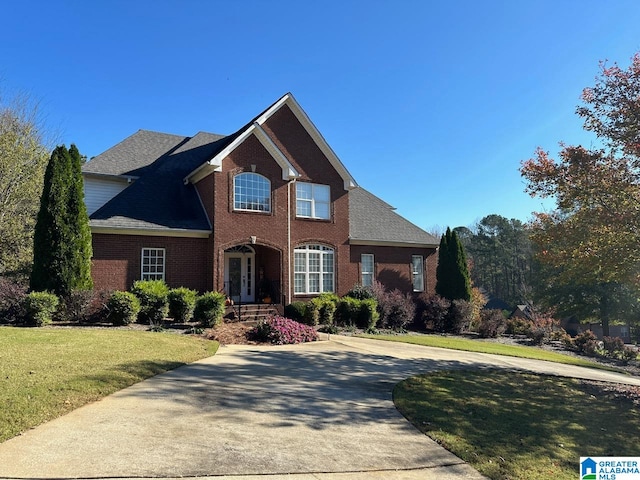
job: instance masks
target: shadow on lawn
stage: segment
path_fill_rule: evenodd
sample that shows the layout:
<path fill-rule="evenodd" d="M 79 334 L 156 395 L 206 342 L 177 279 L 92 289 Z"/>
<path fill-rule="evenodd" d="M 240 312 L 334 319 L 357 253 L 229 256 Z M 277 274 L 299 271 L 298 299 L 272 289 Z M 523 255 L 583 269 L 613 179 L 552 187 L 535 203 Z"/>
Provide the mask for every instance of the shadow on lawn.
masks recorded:
<path fill-rule="evenodd" d="M 579 456 L 631 456 L 637 454 L 637 447 L 631 439 L 635 438 L 640 420 L 640 414 L 631 400 L 617 399 L 601 391 L 596 394 L 580 380 L 518 372 L 495 371 L 440 372 L 435 374 L 410 378 L 399 384 L 394 392 L 399 410 L 420 430 L 431 434 L 449 448 L 453 446 L 454 453 L 471 462 L 484 456 L 485 473 L 494 478 L 518 477 L 524 473 L 510 470 L 516 457 L 550 459 L 545 468 L 551 473 L 558 473 L 558 467 L 571 470 Z M 455 443 L 447 446 L 449 440 Z"/>

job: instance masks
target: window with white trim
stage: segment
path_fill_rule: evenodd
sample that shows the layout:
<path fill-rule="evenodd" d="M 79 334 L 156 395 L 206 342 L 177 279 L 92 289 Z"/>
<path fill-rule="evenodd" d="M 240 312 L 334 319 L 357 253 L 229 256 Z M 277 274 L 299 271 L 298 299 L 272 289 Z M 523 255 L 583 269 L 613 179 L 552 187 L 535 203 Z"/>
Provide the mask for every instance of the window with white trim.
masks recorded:
<path fill-rule="evenodd" d="M 233 179 L 234 185 L 234 210 L 265 212 L 271 212 L 271 185 L 269 180 L 265 177 L 259 174 L 251 172 L 237 174 Z"/>
<path fill-rule="evenodd" d="M 165 280 L 165 258 L 166 256 L 164 248 L 142 248 L 141 259 L 141 280 Z"/>
<path fill-rule="evenodd" d="M 412 277 L 413 291 L 420 292 L 424 291 L 424 267 L 423 256 L 419 255 L 413 255 L 412 258 L 411 269 L 412 267 Z"/>
<path fill-rule="evenodd" d="M 321 219 L 330 219 L 330 186 L 324 185 L 301 182 L 296 182 L 296 213 L 297 217 Z"/>
<path fill-rule="evenodd" d="M 300 246 L 294 249 L 294 294 L 318 294 L 324 292 L 334 292 L 334 249 L 325 246 L 309 244 Z"/>
<path fill-rule="evenodd" d="M 367 287 L 373 286 L 374 276 L 374 254 L 361 254 L 361 285 Z"/>

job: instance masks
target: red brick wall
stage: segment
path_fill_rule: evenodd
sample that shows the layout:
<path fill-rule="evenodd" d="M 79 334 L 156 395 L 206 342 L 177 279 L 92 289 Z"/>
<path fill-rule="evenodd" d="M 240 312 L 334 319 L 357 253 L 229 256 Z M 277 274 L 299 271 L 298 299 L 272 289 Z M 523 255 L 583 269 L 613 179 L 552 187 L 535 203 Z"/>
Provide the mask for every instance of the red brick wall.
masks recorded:
<path fill-rule="evenodd" d="M 330 221 L 296 218 L 295 184 L 291 185 L 292 237 L 292 247 L 307 243 L 317 243 L 332 247 L 335 251 L 335 280 L 336 293 L 343 295 L 353 286 L 348 282 L 349 274 L 349 216 L 348 193 L 344 188 L 344 181 L 312 139 L 286 104 L 263 124 L 264 129 L 301 175 L 300 181 L 329 185 L 331 193 L 332 208 Z"/>
<path fill-rule="evenodd" d="M 127 290 L 132 286 L 133 282 L 141 278 L 141 254 L 142 248 L 165 248 L 165 280 L 171 288 L 183 286 L 203 292 L 212 288 L 207 275 L 207 249 L 208 239 L 104 234 L 93 234 L 92 239 L 93 248 L 92 273 L 95 289 Z"/>
<path fill-rule="evenodd" d="M 265 123 L 264 129 L 286 154 L 289 160 L 302 175 L 304 180 L 330 186 L 333 204 L 332 219 L 327 221 L 295 218 L 295 183 L 290 186 L 287 181 L 282 179 L 282 169 L 254 135 L 250 136 L 227 157 L 223 161 L 223 172 L 213 173 L 214 231 L 213 237 L 214 247 L 213 266 L 214 288 L 222 290 L 224 286 L 224 250 L 236 245 L 249 244 L 252 236 L 256 238 L 255 247 L 262 247 L 256 259 L 256 263 L 265 267 L 266 273 L 281 286 L 282 294 L 288 294 L 288 280 L 289 264 L 292 254 L 287 254 L 289 202 L 291 207 L 291 247 L 304 243 L 320 243 L 334 248 L 336 252 L 336 285 L 339 293 L 345 293 L 351 286 L 342 279 L 348 272 L 349 259 L 348 232 L 348 196 L 343 181 L 289 109 L 284 107 Z M 240 172 L 252 172 L 255 165 L 255 172 L 265 177 L 271 182 L 272 194 L 272 209 L 271 213 L 253 212 L 238 212 L 233 210 L 233 177 Z M 208 196 L 200 189 L 203 200 Z"/>
<path fill-rule="evenodd" d="M 360 270 L 361 254 L 374 254 L 375 280 L 381 283 L 389 290 L 396 289 L 407 292 L 413 292 L 411 273 L 412 255 L 423 255 L 425 273 L 424 277 L 425 283 L 425 293 L 430 294 L 435 293 L 437 255 L 436 248 L 392 247 L 370 246 L 351 246 L 351 258 L 350 278 L 353 283 L 361 283 Z"/>

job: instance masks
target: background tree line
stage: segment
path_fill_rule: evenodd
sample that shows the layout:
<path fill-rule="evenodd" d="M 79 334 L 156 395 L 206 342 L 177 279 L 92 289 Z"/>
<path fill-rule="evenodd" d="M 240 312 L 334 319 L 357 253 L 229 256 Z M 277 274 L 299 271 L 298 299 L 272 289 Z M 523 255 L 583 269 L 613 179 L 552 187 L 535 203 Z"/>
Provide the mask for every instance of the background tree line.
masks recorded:
<path fill-rule="evenodd" d="M 482 289 L 488 297 L 502 300 L 512 307 L 518 304 L 531 301 L 532 269 L 532 247 L 528 229 L 524 223 L 516 219 L 508 219 L 496 214 L 492 214 L 483 218 L 471 227 L 458 227 L 453 230 L 458 234 L 469 260 L 471 276 L 474 285 Z"/>

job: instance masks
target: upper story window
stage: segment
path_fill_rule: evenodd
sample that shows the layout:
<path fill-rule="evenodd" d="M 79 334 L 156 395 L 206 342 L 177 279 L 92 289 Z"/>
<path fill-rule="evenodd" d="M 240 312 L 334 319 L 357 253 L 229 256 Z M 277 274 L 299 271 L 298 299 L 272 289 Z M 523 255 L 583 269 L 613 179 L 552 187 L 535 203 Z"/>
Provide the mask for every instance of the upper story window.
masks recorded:
<path fill-rule="evenodd" d="M 142 248 L 141 259 L 141 280 L 165 280 L 165 248 Z"/>
<path fill-rule="evenodd" d="M 271 212 L 271 188 L 270 181 L 261 175 L 249 172 L 239 174 L 234 177 L 234 209 L 246 211 Z"/>
<path fill-rule="evenodd" d="M 321 219 L 330 219 L 330 187 L 327 185 L 311 184 L 313 183 L 296 182 L 296 213 L 297 217 Z"/>

